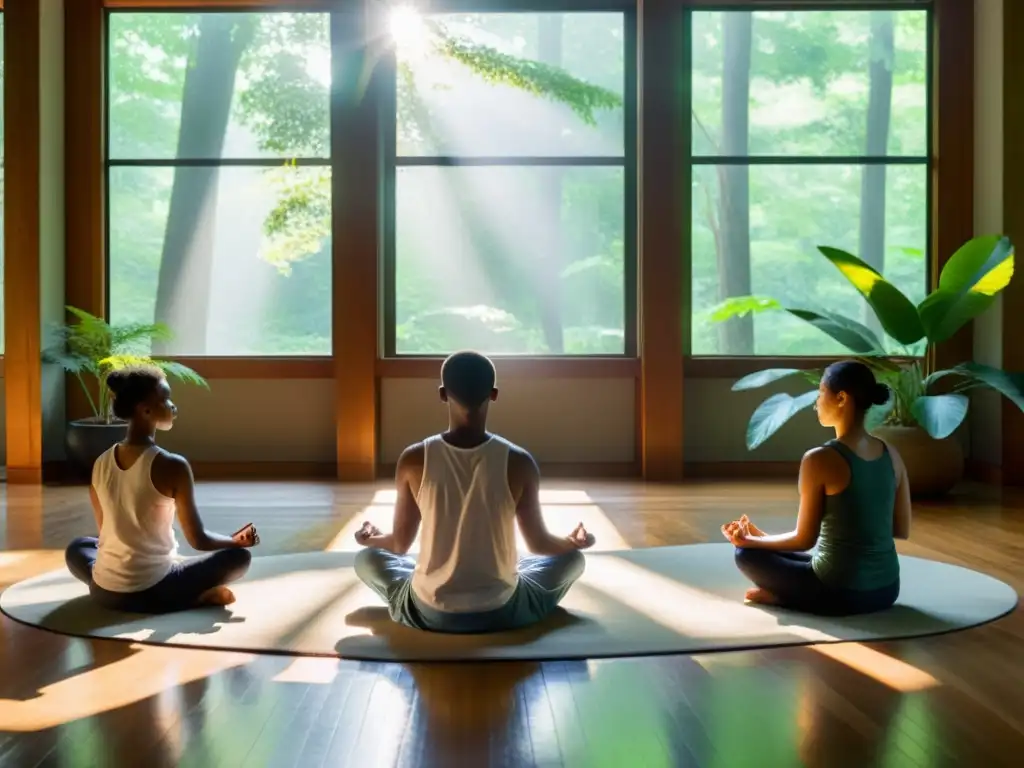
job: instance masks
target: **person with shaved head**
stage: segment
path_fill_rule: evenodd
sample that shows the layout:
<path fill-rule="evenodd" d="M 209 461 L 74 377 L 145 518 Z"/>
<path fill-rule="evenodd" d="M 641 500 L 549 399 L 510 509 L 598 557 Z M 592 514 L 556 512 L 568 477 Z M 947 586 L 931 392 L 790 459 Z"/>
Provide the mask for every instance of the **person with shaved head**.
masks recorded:
<path fill-rule="evenodd" d="M 467 351 L 450 355 L 441 366 L 440 400 L 448 407 L 448 430 L 407 447 L 399 459 L 396 472 L 397 495 L 392 533 L 384 533 L 367 521 L 356 534 L 356 541 L 365 547 L 356 558 L 355 573 L 387 603 L 392 620 L 422 630 L 449 633 L 481 633 L 514 629 L 540 622 L 552 612 L 584 570 L 583 551 L 595 543 L 581 522 L 568 536 L 551 535 L 543 520 L 539 496 L 540 472 L 530 453 L 486 429 L 489 407 L 498 397 L 494 364 L 485 355 Z M 519 558 L 516 544 L 516 524 L 532 555 Z M 414 559 L 407 554 L 422 528 L 419 556 Z"/>

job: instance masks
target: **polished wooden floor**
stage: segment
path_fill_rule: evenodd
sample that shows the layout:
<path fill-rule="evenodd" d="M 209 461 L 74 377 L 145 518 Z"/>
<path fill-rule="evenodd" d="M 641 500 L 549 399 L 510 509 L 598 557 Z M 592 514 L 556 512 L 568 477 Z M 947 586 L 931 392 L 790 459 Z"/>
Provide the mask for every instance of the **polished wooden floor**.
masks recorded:
<path fill-rule="evenodd" d="M 979 629 L 921 640 L 593 662 L 401 665 L 263 656 L 80 640 L 42 632 L 0 617 L 0 766 L 31 768 L 35 766 L 265 766 L 269 768 L 332 766 L 516 766 L 772 768 L 776 766 L 1018 766 L 1024 749 L 1024 610 Z M 562 481 L 550 485 L 546 513 L 553 526 L 585 519 L 607 549 L 718 541 L 720 522 L 746 512 L 764 526 L 786 525 L 795 513 L 792 483 L 700 484 L 673 487 Z M 387 490 L 320 483 L 219 483 L 200 486 L 202 510 L 209 527 L 230 532 L 251 519 L 262 532 L 261 554 L 348 547 L 353 527 L 365 516 L 387 515 Z M 940 504 L 916 504 L 913 536 L 903 552 L 969 565 L 1024 589 L 1024 496 L 973 487 Z M 60 565 L 63 543 L 93 530 L 85 488 L 31 488 L 3 487 L 0 587 Z"/>

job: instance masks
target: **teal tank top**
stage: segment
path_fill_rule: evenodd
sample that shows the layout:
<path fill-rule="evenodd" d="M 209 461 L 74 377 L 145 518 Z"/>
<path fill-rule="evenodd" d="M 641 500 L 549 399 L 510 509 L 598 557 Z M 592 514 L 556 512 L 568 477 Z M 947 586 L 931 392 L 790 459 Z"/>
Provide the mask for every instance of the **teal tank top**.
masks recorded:
<path fill-rule="evenodd" d="M 861 458 L 849 448 L 836 439 L 824 444 L 840 454 L 849 466 L 851 475 L 849 485 L 839 494 L 826 496 L 817 552 L 812 557 L 813 570 L 822 582 L 832 587 L 862 591 L 885 588 L 899 579 L 899 565 L 893 533 L 893 522 L 897 485 L 893 463 L 887 447 L 878 459 L 870 461 Z"/>

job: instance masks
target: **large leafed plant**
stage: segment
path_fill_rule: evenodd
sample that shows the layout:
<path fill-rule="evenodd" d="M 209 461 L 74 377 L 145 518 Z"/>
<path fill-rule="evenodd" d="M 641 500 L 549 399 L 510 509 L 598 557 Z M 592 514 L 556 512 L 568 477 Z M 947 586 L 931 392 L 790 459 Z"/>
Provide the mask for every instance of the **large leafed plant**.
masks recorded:
<path fill-rule="evenodd" d="M 969 404 L 968 391 L 986 387 L 997 391 L 1024 411 L 1023 377 L 967 360 L 946 370 L 929 370 L 926 361 L 933 359 L 931 350 L 990 308 L 999 293 L 1008 285 L 1014 273 L 1014 249 L 1007 237 L 985 236 L 970 240 L 951 257 L 942 270 L 937 289 L 916 305 L 863 260 L 841 249 L 823 246 L 818 249 L 861 294 L 875 314 L 882 331 L 896 343 L 887 345 L 874 330 L 848 316 L 829 310 L 786 305 L 772 298 L 748 296 L 729 299 L 717 308 L 712 319 L 720 322 L 752 312 L 785 311 L 820 330 L 847 348 L 853 356 L 871 367 L 879 380 L 890 386 L 893 394 L 885 405 L 873 407 L 867 417 L 869 429 L 883 425 L 920 427 L 935 440 L 949 437 L 966 418 Z M 756 389 L 795 376 L 812 382 L 816 388 L 795 397 L 785 393 L 774 394 L 761 403 L 751 417 L 747 430 L 747 447 L 752 450 L 767 440 L 792 417 L 815 404 L 820 369 L 772 368 L 745 376 L 732 386 L 733 391 Z M 925 344 L 923 359 L 913 355 Z"/>
<path fill-rule="evenodd" d="M 208 387 L 206 380 L 189 367 L 176 362 L 152 358 L 149 353 L 153 341 L 169 340 L 173 335 L 167 326 L 159 323 L 111 325 L 103 319 L 77 308 L 68 306 L 67 310 L 76 320 L 55 329 L 53 341 L 43 354 L 44 362 L 59 365 L 68 373 L 73 374 L 80 383 L 93 412 L 90 422 L 114 424 L 111 398 L 106 383 L 107 375 L 116 370 L 138 366 L 153 366 L 162 370 L 167 376 L 183 382 Z"/>

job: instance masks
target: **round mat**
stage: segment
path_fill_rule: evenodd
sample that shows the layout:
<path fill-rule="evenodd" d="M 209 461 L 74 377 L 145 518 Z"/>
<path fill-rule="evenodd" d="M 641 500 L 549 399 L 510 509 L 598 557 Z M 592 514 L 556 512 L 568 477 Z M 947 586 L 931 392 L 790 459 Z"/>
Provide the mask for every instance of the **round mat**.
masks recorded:
<path fill-rule="evenodd" d="M 901 595 L 896 607 L 876 614 L 847 618 L 822 618 L 742 603 L 742 595 L 749 585 L 735 567 L 730 544 L 702 544 L 588 554 L 586 572 L 565 598 L 562 610 L 542 625 L 530 629 L 489 635 L 449 636 L 417 631 L 391 623 L 380 599 L 356 579 L 352 568 L 353 552 L 318 552 L 254 558 L 248 576 L 233 586 L 238 601 L 226 609 L 199 609 L 157 617 L 108 612 L 90 602 L 86 588 L 65 571 L 56 571 L 17 583 L 0 595 L 0 609 L 15 620 L 61 633 L 151 643 L 253 652 L 329 656 L 368 660 L 426 661 L 571 659 L 702 652 L 845 641 L 872 641 L 937 634 L 984 624 L 1013 610 L 1018 600 L 1014 589 L 1000 581 L 967 568 L 901 555 Z"/>

